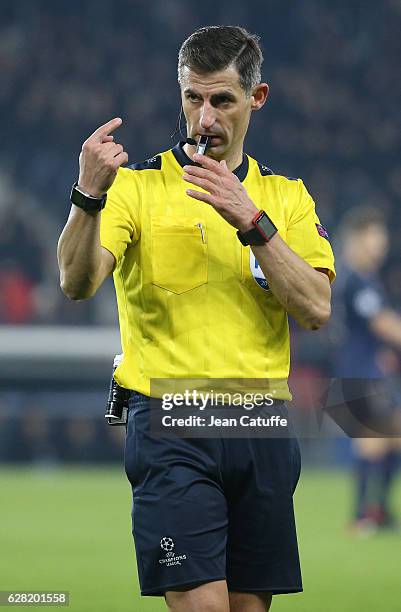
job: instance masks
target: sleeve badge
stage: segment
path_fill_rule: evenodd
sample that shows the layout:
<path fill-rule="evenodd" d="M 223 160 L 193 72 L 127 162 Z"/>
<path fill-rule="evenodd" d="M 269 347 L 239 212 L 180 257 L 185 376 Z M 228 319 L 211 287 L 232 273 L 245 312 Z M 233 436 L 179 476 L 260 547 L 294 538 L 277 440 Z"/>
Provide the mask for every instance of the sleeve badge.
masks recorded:
<path fill-rule="evenodd" d="M 315 226 L 316 224 L 317 231 L 320 236 L 326 238 L 328 241 L 329 239 L 329 235 L 325 227 L 320 224 L 316 223 Z"/>

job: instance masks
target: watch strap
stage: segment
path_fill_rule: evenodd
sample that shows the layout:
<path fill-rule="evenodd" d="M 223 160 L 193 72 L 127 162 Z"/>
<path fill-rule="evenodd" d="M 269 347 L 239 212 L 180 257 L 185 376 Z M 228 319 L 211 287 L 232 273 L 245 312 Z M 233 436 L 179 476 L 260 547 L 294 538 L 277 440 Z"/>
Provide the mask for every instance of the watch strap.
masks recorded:
<path fill-rule="evenodd" d="M 252 220 L 254 227 L 246 232 L 237 231 L 237 236 L 241 243 L 245 246 L 249 245 L 254 246 L 260 246 L 270 241 L 273 236 L 278 232 L 277 228 L 264 210 L 259 210 Z"/>
<path fill-rule="evenodd" d="M 73 204 L 86 211 L 99 211 L 103 209 L 106 203 L 107 198 L 107 194 L 104 194 L 101 198 L 97 198 L 86 193 L 81 190 L 78 186 L 78 182 L 75 182 L 72 187 L 70 196 L 70 200 Z"/>
<path fill-rule="evenodd" d="M 256 227 L 251 229 L 250 231 L 244 232 L 237 231 L 237 236 L 240 242 L 245 246 L 251 245 L 256 246 L 260 246 L 266 243 L 266 241 Z"/>

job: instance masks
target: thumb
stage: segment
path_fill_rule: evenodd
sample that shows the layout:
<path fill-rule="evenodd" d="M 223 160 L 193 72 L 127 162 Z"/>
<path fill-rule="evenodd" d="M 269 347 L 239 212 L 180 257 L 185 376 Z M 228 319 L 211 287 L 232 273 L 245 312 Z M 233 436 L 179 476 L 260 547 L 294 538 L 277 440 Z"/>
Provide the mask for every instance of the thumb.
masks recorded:
<path fill-rule="evenodd" d="M 224 169 L 228 169 L 226 161 L 224 159 L 220 161 L 220 166 L 221 164 Z"/>

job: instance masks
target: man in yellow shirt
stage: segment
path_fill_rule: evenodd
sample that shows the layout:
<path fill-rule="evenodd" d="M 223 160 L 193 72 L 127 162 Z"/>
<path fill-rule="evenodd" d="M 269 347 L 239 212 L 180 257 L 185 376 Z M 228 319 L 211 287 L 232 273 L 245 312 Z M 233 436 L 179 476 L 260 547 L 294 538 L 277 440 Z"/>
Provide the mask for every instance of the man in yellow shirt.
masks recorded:
<path fill-rule="evenodd" d="M 287 384 L 289 369 L 288 313 L 307 329 L 318 329 L 330 317 L 330 282 L 334 277 L 333 256 L 326 231 L 316 215 L 314 203 L 301 180 L 281 177 L 242 151 L 252 111 L 260 110 L 268 97 L 269 86 L 261 81 L 260 67 L 263 59 L 257 37 L 238 27 L 218 26 L 199 29 L 184 42 L 179 53 L 178 74 L 188 139 L 142 163 L 121 169 L 128 156 L 114 140 L 112 133 L 122 122 L 117 117 L 96 130 L 82 146 L 79 180 L 71 190 L 72 211 L 58 243 L 62 287 L 71 299 L 89 299 L 110 273 L 114 274 L 124 359 L 114 374 L 117 382 L 130 391 L 125 461 L 133 492 L 133 526 L 141 590 L 143 595 L 164 595 L 170 611 L 258 612 L 269 608 L 272 594 L 302 591 L 292 500 L 300 469 L 299 447 L 295 438 L 165 438 L 153 435 L 149 427 L 149 397 L 160 396 L 154 380 L 219 379 L 251 379 L 273 393 L 279 414 L 285 414 L 283 400 L 291 398 Z M 208 136 L 206 155 L 195 154 L 195 143 Z"/>

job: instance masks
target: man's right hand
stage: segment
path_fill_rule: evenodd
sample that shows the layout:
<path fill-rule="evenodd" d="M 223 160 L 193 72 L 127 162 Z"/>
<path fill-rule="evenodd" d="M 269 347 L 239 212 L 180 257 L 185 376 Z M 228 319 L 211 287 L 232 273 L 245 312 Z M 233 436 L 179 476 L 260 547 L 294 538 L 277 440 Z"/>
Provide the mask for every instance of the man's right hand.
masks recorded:
<path fill-rule="evenodd" d="M 128 155 L 124 150 L 122 145 L 114 142 L 114 137 L 110 134 L 122 124 L 122 118 L 114 118 L 97 129 L 83 144 L 79 159 L 80 172 L 79 173 L 78 185 L 81 190 L 95 197 L 101 197 L 107 192 L 116 178 L 118 169 L 123 164 L 128 162 Z"/>

